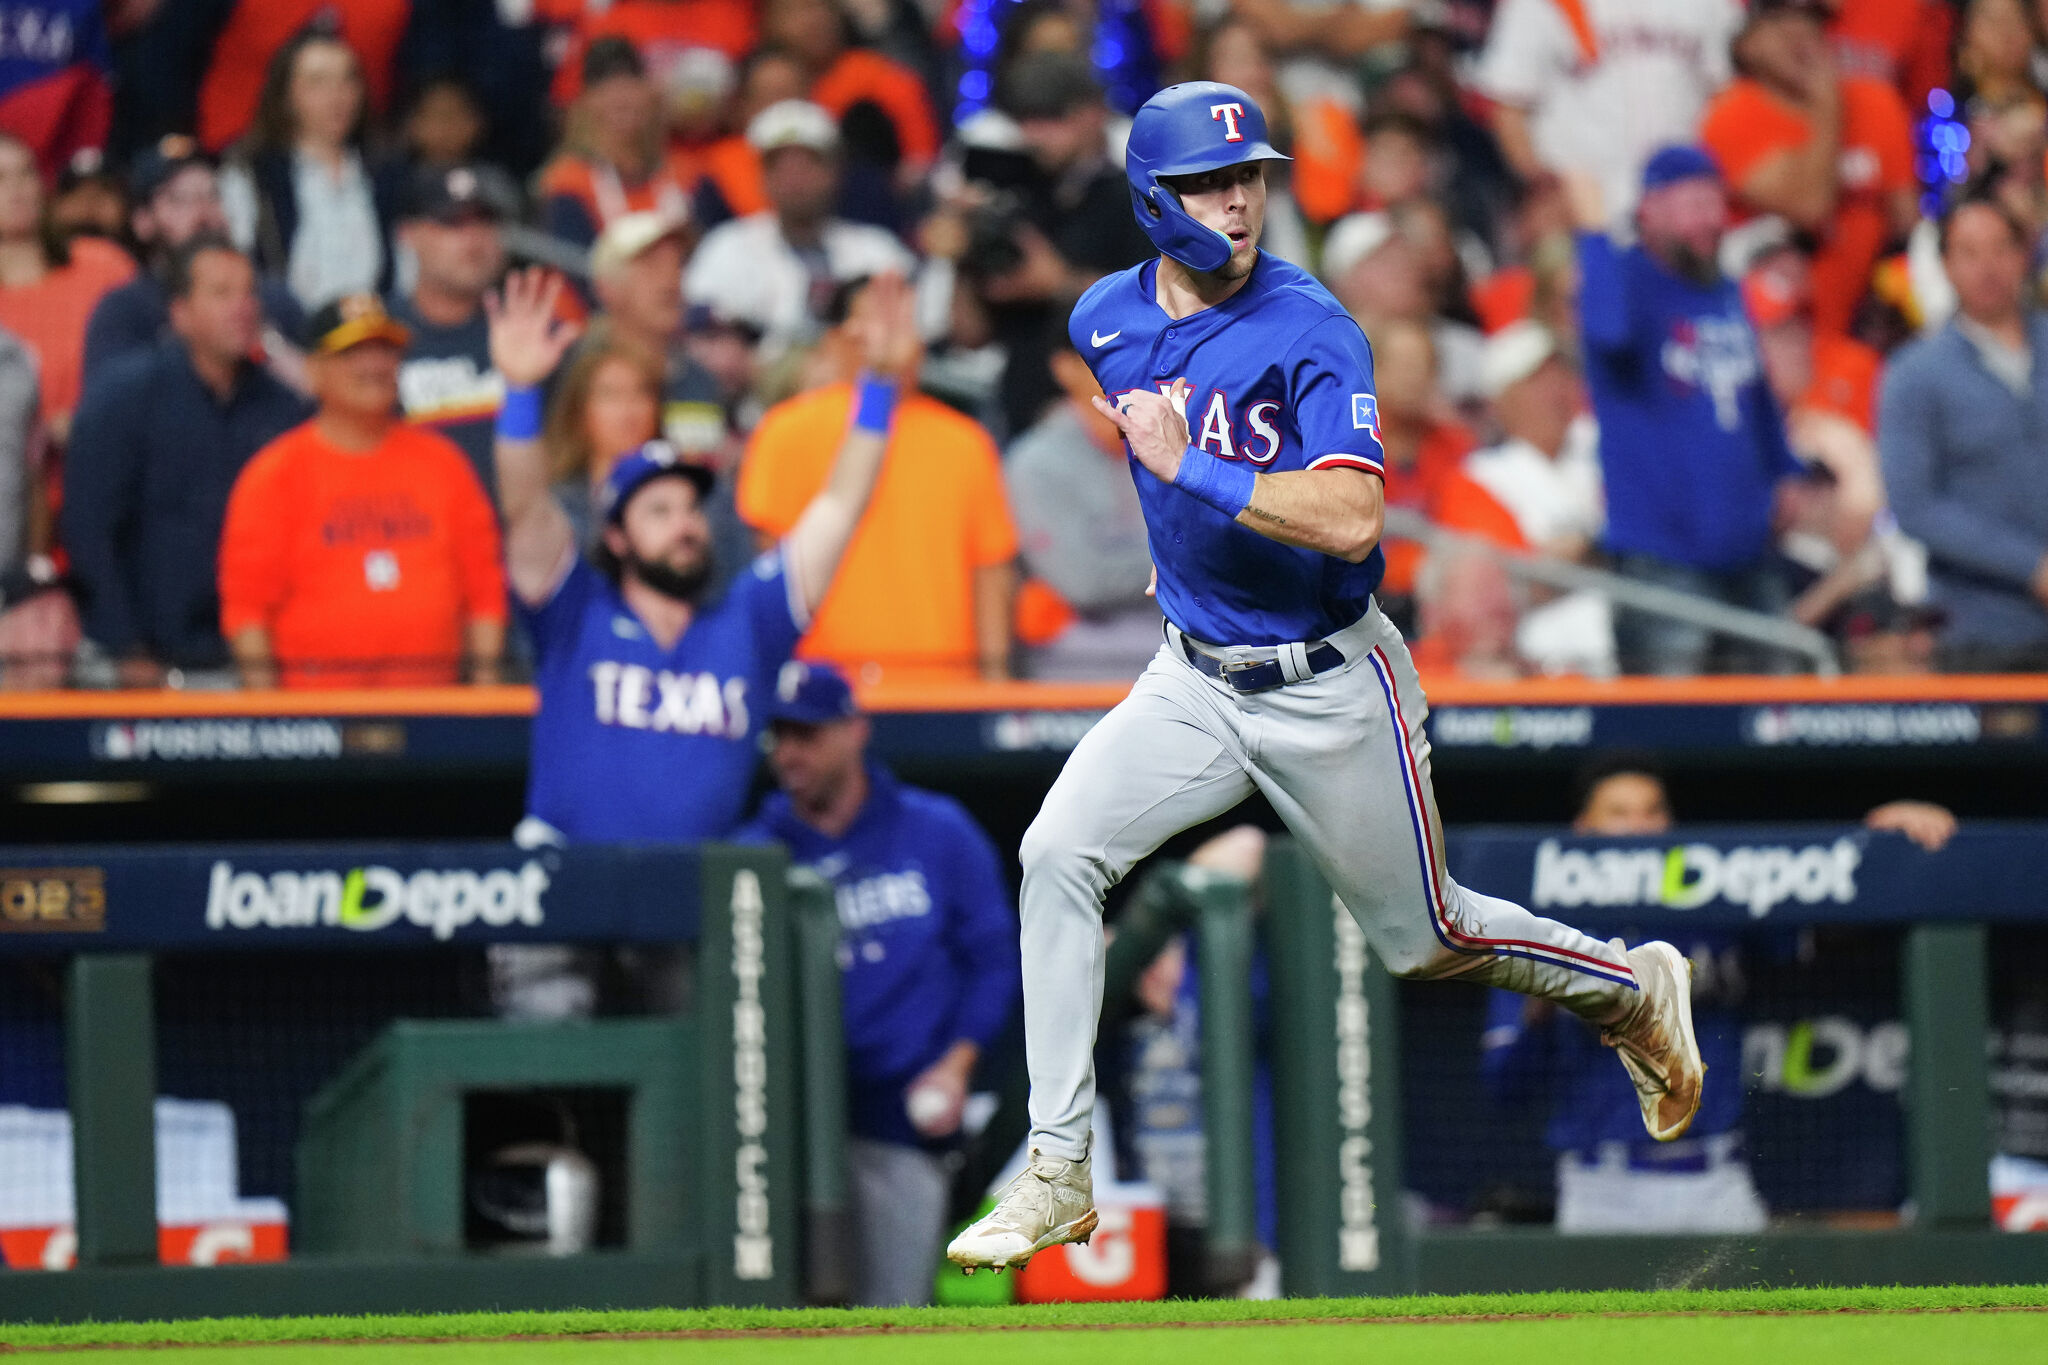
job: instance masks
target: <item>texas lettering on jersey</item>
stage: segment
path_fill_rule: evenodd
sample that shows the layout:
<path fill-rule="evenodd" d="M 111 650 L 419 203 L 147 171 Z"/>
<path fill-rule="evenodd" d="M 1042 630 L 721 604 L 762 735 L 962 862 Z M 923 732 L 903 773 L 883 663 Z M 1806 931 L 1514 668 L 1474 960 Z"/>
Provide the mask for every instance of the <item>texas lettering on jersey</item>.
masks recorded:
<path fill-rule="evenodd" d="M 1229 394 L 1217 389 L 1198 405 L 1190 387 L 1179 404 L 1182 417 L 1189 423 L 1190 443 L 1224 460 L 1242 460 L 1262 468 L 1273 464 L 1283 449 L 1282 429 L 1286 426 L 1281 400 L 1263 399 L 1235 405 L 1243 414 L 1242 423 L 1233 419 L 1233 404 Z M 1384 449 L 1380 434 L 1376 395 L 1366 392 L 1351 394 L 1354 431 L 1365 433 L 1357 440 L 1367 448 L 1363 453 L 1335 452 L 1311 458 L 1305 467 L 1315 468 L 1342 464 L 1378 472 L 1384 464 Z M 1156 384 L 1159 393 L 1170 397 L 1174 384 L 1184 378 Z M 1199 406 L 1199 418 L 1189 409 Z"/>
<path fill-rule="evenodd" d="M 714 673 L 677 672 L 606 660 L 593 663 L 588 671 L 594 688 L 595 717 L 599 724 L 669 733 L 745 739 L 749 731 L 749 713 L 746 703 L 747 679 L 736 677 L 721 679 Z"/>

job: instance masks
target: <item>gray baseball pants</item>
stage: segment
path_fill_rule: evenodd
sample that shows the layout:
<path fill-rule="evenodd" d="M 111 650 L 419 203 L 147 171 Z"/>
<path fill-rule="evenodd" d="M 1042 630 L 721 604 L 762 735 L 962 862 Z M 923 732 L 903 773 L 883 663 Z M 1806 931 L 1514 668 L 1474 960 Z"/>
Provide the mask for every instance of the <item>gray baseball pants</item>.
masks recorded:
<path fill-rule="evenodd" d="M 1108 889 L 1170 836 L 1229 810 L 1255 791 L 1263 793 L 1358 922 L 1374 952 L 1399 977 L 1465 979 L 1551 1000 L 1595 1023 L 1613 1018 L 1636 985 L 1619 940 L 1603 942 L 1513 904 L 1459 887 L 1445 869 L 1441 827 L 1432 792 L 1423 693 L 1406 645 L 1376 607 L 1331 639 L 1346 661 L 1327 673 L 1255 694 L 1241 694 L 1188 664 L 1175 631 L 1130 692 L 1076 747 L 1022 842 L 1021 942 L 1033 1148 L 1069 1160 L 1085 1153 L 1095 1090 L 1093 1054 L 1104 984 L 1103 896 Z M 1271 658 L 1273 649 L 1224 650 L 1226 657 Z"/>
<path fill-rule="evenodd" d="M 943 1158 L 915 1147 L 850 1136 L 846 1144 L 856 1226 L 859 1239 L 855 1305 L 868 1307 L 919 1306 L 931 1303 L 945 1225 L 950 1176 Z"/>

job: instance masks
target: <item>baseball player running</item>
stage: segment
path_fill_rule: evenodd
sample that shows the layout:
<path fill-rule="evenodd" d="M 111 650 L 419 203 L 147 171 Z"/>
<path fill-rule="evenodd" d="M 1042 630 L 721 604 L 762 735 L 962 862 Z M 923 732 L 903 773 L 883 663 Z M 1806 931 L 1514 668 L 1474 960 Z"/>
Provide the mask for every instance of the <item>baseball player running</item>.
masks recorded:
<path fill-rule="evenodd" d="M 1631 1075 L 1649 1134 L 1664 1141 L 1683 1134 L 1700 1104 L 1703 1072 L 1690 1014 L 1688 963 L 1669 944 L 1605 942 L 1458 885 L 1447 875 L 1423 726 L 1427 706 L 1405 644 L 1372 599 L 1383 572 L 1381 458 L 1370 354 L 1360 328 L 1308 273 L 1258 251 L 1266 199 L 1264 162 L 1278 160 L 1261 110 L 1241 89 L 1202 81 L 1160 91 L 1135 116 L 1126 159 L 1137 219 L 1162 255 L 1093 285 L 1074 308 L 1069 334 L 1110 398 L 1094 400 L 1124 433 L 1148 527 L 1167 639 L 1128 697 L 1079 743 L 1024 838 L 1021 941 L 1032 1123 L 1030 1162 L 989 1213 L 953 1240 L 947 1256 L 965 1268 L 1020 1266 L 1045 1246 L 1086 1240 L 1096 1227 L 1089 1159 L 1095 1037 L 1103 986 L 1103 893 L 1168 837 L 1261 792 L 1304 845 L 1389 969 L 1403 978 L 1462 978 L 1553 1001 L 1596 1026 Z"/>

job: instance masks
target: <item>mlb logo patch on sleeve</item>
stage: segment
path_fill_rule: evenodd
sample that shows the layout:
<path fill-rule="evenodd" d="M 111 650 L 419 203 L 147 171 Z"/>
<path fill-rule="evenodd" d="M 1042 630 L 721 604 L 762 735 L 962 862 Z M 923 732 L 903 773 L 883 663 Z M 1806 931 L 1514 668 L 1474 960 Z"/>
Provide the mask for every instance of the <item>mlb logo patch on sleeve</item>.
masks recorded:
<path fill-rule="evenodd" d="M 1354 429 L 1373 431 L 1377 435 L 1378 425 L 1376 396 L 1370 393 L 1354 393 L 1351 397 L 1353 423 Z"/>

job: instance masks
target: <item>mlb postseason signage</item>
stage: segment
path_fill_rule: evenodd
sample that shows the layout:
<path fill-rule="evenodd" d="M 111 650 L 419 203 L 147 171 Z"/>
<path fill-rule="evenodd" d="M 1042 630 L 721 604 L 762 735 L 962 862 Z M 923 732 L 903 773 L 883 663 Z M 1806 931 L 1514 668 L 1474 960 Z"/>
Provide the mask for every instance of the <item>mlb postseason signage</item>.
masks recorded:
<path fill-rule="evenodd" d="M 642 846 L 525 850 L 501 843 L 390 843 L 225 846 L 93 847 L 0 850 L 0 954 L 169 949 L 233 950 L 339 946 L 390 947 L 513 941 L 674 942 L 698 937 L 698 849 Z"/>
<path fill-rule="evenodd" d="M 2023 822 L 1967 821 L 1940 853 L 1924 852 L 1901 835 L 1835 825 L 1693 826 L 1656 838 L 1598 839 L 1498 828 L 1467 828 L 1447 835 L 1449 868 L 1462 885 L 1515 900 L 1536 912 L 1583 926 L 1654 925 L 1679 919 L 1695 927 L 1733 929 L 1790 924 L 2040 921 L 2048 918 L 2048 886 L 2038 873 L 2048 862 L 2048 826 Z"/>
<path fill-rule="evenodd" d="M 1848 679 L 1822 685 L 1807 679 L 1718 680 L 1669 688 L 1654 680 L 1499 688 L 1443 682 L 1427 723 L 1438 763 L 1463 767 L 1570 761 L 1587 750 L 1614 747 L 1741 754 L 1744 763 L 1805 762 L 1818 754 L 1851 758 L 1888 754 L 2005 763 L 2035 759 L 2048 745 L 2048 683 L 2015 676 L 2001 679 L 1943 678 L 1902 685 L 1893 680 Z M 420 689 L 399 702 L 379 693 L 306 694 L 285 703 L 239 694 L 167 693 L 138 705 L 132 694 L 57 694 L 0 700 L 0 776 L 28 782 L 79 779 L 176 781 L 225 775 L 253 775 L 283 783 L 399 773 L 519 774 L 526 765 L 532 695 L 527 687 Z M 1063 758 L 1127 688 L 1112 684 L 1007 684 L 937 702 L 923 695 L 874 699 L 875 751 L 887 761 L 916 765 L 974 764 L 1027 772 Z"/>

